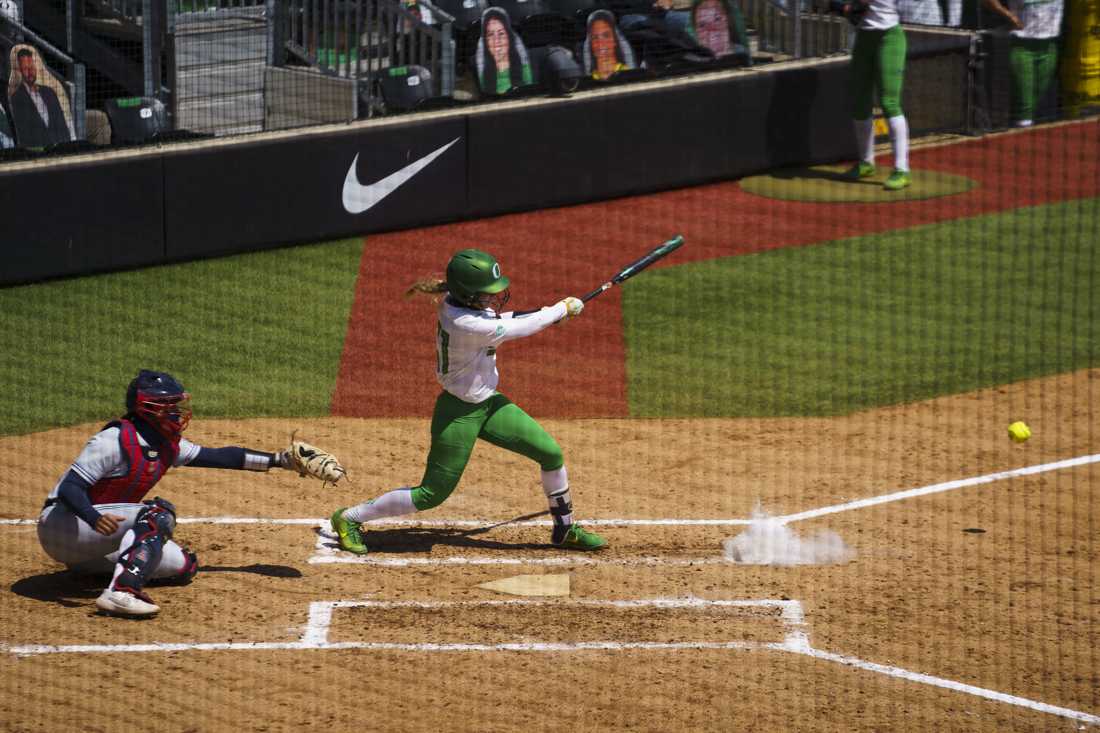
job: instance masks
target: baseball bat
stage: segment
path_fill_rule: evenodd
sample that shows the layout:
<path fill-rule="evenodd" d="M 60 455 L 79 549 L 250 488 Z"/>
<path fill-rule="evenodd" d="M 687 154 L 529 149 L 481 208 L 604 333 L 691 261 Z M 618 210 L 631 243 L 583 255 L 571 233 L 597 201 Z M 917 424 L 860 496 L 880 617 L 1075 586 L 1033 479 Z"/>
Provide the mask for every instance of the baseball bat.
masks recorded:
<path fill-rule="evenodd" d="M 610 279 L 597 288 L 581 297 L 582 302 L 587 302 L 615 285 L 623 282 L 680 247 L 685 243 L 682 235 L 678 235 L 660 245 L 644 256 L 625 267 Z"/>

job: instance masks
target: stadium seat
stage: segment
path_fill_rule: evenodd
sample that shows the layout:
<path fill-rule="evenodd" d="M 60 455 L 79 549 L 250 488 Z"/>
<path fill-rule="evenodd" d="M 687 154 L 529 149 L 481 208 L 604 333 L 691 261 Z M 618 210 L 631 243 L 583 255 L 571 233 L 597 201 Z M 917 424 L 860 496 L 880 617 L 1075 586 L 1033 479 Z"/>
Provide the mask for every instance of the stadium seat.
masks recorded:
<path fill-rule="evenodd" d="M 548 45 L 570 43 L 571 27 L 575 24 L 573 18 L 558 12 L 544 0 L 496 0 L 491 4 L 506 11 L 511 19 L 512 26 L 522 39 L 528 48 Z"/>
<path fill-rule="evenodd" d="M 159 133 L 167 128 L 167 115 L 165 105 L 157 99 L 149 97 L 130 97 L 106 100 L 104 108 L 110 122 L 112 144 L 142 143 L 157 137 Z"/>
<path fill-rule="evenodd" d="M 429 69 L 416 65 L 390 67 L 382 75 L 380 82 L 382 96 L 388 110 L 413 110 L 432 97 L 432 77 Z"/>
<path fill-rule="evenodd" d="M 552 96 L 562 96 L 570 94 L 578 88 L 580 81 L 584 76 L 584 72 L 573 55 L 567 48 L 555 45 L 529 49 L 536 80 L 544 90 Z"/>
<path fill-rule="evenodd" d="M 6 89 L 9 77 L 9 54 L 14 43 L 4 35 L 0 33 L 0 78 L 3 82 L 4 92 L 0 94 L 0 150 L 9 150 L 15 147 L 15 132 L 8 104 Z"/>
<path fill-rule="evenodd" d="M 505 10 L 510 18 L 514 27 L 521 27 L 528 18 L 554 14 L 542 0 L 496 0 L 492 4 Z"/>
<path fill-rule="evenodd" d="M 0 101 L 0 150 L 5 150 L 12 149 L 16 146 L 16 142 L 14 128 L 11 123 L 10 116 L 7 111 L 6 102 Z"/>
<path fill-rule="evenodd" d="M 563 40 L 564 44 L 572 47 L 577 46 L 583 41 L 586 34 L 586 22 L 592 11 L 610 8 L 604 0 L 544 0 L 548 9 L 552 12 L 568 20 L 568 30 Z"/>

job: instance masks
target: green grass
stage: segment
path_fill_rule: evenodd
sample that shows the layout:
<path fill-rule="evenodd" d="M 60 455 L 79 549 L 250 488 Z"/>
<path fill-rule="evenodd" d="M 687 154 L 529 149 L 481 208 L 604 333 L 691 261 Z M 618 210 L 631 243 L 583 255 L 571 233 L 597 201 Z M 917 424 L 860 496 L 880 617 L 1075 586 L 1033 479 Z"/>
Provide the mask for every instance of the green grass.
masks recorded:
<path fill-rule="evenodd" d="M 785 249 L 658 270 L 626 283 L 624 297 L 631 415 L 640 416 L 802 416 L 843 414 L 875 406 L 913 401 L 1100 364 L 1100 200 L 1088 199 L 838 241 L 814 247 Z"/>
<path fill-rule="evenodd" d="M 121 413 L 126 386 L 140 367 L 169 371 L 192 392 L 196 417 L 310 416 L 328 413 L 353 296 L 363 240 L 356 239 L 113 274 L 0 289 L 4 328 L 0 330 L 0 434 L 24 433 L 92 420 L 104 420 Z"/>

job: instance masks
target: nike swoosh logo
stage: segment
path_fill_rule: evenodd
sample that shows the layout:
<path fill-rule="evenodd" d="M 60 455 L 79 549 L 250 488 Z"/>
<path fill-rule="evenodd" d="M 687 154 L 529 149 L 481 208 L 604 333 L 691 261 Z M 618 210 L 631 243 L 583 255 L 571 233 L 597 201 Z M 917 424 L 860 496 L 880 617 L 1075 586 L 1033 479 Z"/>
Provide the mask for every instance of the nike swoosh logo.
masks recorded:
<path fill-rule="evenodd" d="M 358 181 L 357 171 L 358 153 L 355 157 L 347 173 L 343 188 L 342 199 L 345 210 L 351 214 L 360 214 L 375 206 L 399 187 L 408 181 L 456 143 L 460 138 L 456 138 L 449 143 L 393 173 L 369 185 L 363 185 Z"/>

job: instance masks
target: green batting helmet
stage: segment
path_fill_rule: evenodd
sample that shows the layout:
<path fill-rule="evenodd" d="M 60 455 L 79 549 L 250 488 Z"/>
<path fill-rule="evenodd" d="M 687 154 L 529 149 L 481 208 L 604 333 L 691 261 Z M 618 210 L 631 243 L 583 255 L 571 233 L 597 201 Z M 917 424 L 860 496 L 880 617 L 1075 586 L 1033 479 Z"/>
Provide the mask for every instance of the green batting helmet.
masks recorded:
<path fill-rule="evenodd" d="M 448 292 L 463 304 L 475 304 L 481 294 L 494 295 L 507 289 L 510 283 L 509 279 L 501 274 L 500 265 L 494 257 L 484 252 L 474 249 L 467 249 L 459 252 L 452 257 L 447 266 L 446 277 Z"/>

